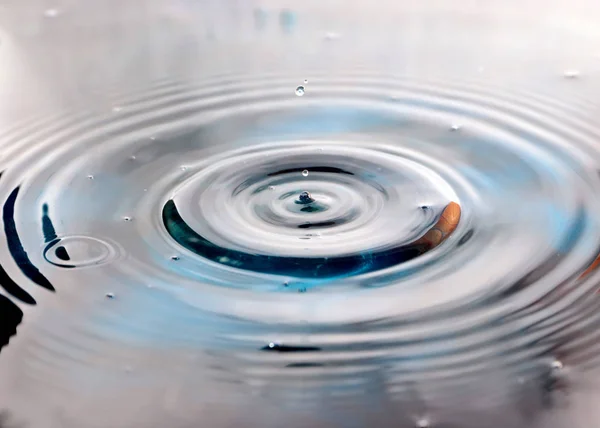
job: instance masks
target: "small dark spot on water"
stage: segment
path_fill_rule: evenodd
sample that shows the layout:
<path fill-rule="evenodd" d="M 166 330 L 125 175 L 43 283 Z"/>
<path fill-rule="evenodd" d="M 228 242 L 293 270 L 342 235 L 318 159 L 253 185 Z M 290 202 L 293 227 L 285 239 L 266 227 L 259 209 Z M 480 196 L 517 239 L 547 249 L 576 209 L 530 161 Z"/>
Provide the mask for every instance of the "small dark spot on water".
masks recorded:
<path fill-rule="evenodd" d="M 302 362 L 298 363 L 291 363 L 285 366 L 288 368 L 309 368 L 320 367 L 324 367 L 324 364 L 320 363 L 315 363 Z"/>
<path fill-rule="evenodd" d="M 70 259 L 70 257 L 65 247 L 64 246 L 60 246 L 56 248 L 55 253 L 58 258 L 64 261 L 69 261 Z"/>
<path fill-rule="evenodd" d="M 173 261 L 179 261 L 180 259 L 180 257 L 178 256 L 172 256 L 171 259 Z"/>
<path fill-rule="evenodd" d="M 474 233 L 474 231 L 473 229 L 469 229 L 460 239 L 457 244 L 457 246 L 461 246 L 463 245 L 471 239 Z"/>
<path fill-rule="evenodd" d="M 299 197 L 298 201 L 302 204 L 308 204 L 314 202 L 314 200 L 309 192 L 305 191 L 303 191 L 299 196 Z"/>
<path fill-rule="evenodd" d="M 305 293 L 307 291 L 306 287 L 302 287 L 298 289 L 298 292 L 301 293 Z"/>
<path fill-rule="evenodd" d="M 284 345 L 275 343 L 271 343 L 266 346 L 260 349 L 263 351 L 276 352 L 282 353 L 303 352 L 314 352 L 321 351 L 321 348 L 312 346 L 300 346 Z"/>
<path fill-rule="evenodd" d="M 302 224 L 297 226 L 298 228 L 303 229 L 318 228 L 322 228 L 332 226 L 333 226 L 337 223 L 334 221 L 326 221 L 328 222 L 308 223 Z"/>
<path fill-rule="evenodd" d="M 105 296 L 107 299 L 113 299 L 115 298 L 115 294 L 111 292 L 108 293 L 106 293 Z"/>

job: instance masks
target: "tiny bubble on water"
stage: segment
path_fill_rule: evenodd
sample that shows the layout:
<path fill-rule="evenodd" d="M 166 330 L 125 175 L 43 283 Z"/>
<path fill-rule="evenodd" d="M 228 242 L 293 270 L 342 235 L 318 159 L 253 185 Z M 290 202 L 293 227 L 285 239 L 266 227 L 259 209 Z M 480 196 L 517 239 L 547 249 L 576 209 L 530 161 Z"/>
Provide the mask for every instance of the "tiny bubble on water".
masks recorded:
<path fill-rule="evenodd" d="M 428 420 L 423 418 L 417 421 L 416 426 L 418 428 L 427 428 L 431 425 L 430 424 Z"/>
<path fill-rule="evenodd" d="M 570 70 L 565 70 L 563 74 L 565 78 L 569 78 L 571 79 L 579 77 L 580 73 L 578 70 L 572 69 L 568 69 Z"/>
<path fill-rule="evenodd" d="M 128 222 L 132 220 L 132 218 L 128 216 L 124 216 L 126 217 L 123 217 L 123 220 Z"/>
<path fill-rule="evenodd" d="M 309 171 L 307 170 L 303 170 L 302 173 L 303 176 L 306 177 L 309 175 Z"/>
<path fill-rule="evenodd" d="M 86 177 L 90 180 L 93 180 L 94 178 L 94 176 L 93 175 L 89 175 Z"/>
<path fill-rule="evenodd" d="M 327 32 L 325 35 L 325 39 L 328 40 L 336 40 L 340 38 L 341 36 L 339 33 L 335 32 Z"/>
<path fill-rule="evenodd" d="M 105 296 L 107 299 L 113 299 L 115 298 L 115 294 L 111 292 L 108 293 L 106 293 Z"/>
<path fill-rule="evenodd" d="M 182 166 L 179 168 L 183 171 L 186 171 L 187 169 L 187 167 L 186 166 Z"/>
<path fill-rule="evenodd" d="M 559 370 L 563 368 L 563 363 L 559 360 L 554 360 L 552 363 L 552 369 L 557 370 Z"/>
<path fill-rule="evenodd" d="M 301 85 L 296 88 L 295 93 L 298 96 L 303 96 L 305 92 L 305 90 L 304 86 Z"/>
<path fill-rule="evenodd" d="M 288 287 L 289 286 L 289 282 L 287 281 L 286 280 L 283 284 L 284 287 Z"/>
<path fill-rule="evenodd" d="M 450 129 L 453 131 L 457 131 L 460 130 L 461 126 L 457 124 L 452 124 Z"/>
<path fill-rule="evenodd" d="M 275 187 L 273 186 L 268 186 L 268 190 L 275 190 Z"/>
<path fill-rule="evenodd" d="M 304 81 L 304 84 L 307 84 L 308 82 L 308 81 L 306 78 Z"/>
<path fill-rule="evenodd" d="M 179 261 L 180 259 L 180 257 L 178 256 L 173 256 L 172 255 L 171 260 L 175 261 Z"/>
<path fill-rule="evenodd" d="M 273 348 L 275 347 L 275 343 L 271 342 L 270 342 L 268 346 L 269 348 Z"/>

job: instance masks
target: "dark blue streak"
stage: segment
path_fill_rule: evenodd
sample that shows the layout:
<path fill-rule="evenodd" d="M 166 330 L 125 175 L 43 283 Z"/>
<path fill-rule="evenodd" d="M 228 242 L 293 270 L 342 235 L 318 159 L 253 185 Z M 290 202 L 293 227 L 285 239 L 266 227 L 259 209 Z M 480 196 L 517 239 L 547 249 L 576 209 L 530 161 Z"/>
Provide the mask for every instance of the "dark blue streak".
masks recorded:
<path fill-rule="evenodd" d="M 19 190 L 19 187 L 16 187 L 9 196 L 4 206 L 3 213 L 4 228 L 7 240 L 9 250 L 13 258 L 24 275 L 37 284 L 51 291 L 55 291 L 55 289 L 45 276 L 32 264 L 27 254 L 22 245 L 18 235 L 14 218 L 14 209 Z"/>

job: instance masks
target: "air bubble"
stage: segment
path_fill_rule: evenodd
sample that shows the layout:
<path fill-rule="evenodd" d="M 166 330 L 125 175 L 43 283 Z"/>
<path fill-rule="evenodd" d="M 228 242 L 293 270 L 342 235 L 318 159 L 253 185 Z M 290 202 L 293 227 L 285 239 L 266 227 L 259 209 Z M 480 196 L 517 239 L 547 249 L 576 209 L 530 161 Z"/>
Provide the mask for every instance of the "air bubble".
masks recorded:
<path fill-rule="evenodd" d="M 303 176 L 306 177 L 309 175 L 309 171 L 307 170 L 303 170 L 302 173 Z"/>
<path fill-rule="evenodd" d="M 305 92 L 305 90 L 304 86 L 301 85 L 296 88 L 295 93 L 298 96 L 303 96 Z"/>
<path fill-rule="evenodd" d="M 128 222 L 131 221 L 132 221 L 132 217 L 126 216 L 125 217 L 124 215 L 123 220 Z"/>

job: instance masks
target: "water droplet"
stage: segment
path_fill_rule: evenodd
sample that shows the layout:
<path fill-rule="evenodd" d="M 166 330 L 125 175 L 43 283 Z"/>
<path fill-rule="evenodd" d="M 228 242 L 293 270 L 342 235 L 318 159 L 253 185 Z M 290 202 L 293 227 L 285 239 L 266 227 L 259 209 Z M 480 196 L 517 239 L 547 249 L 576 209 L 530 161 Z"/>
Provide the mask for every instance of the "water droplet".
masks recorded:
<path fill-rule="evenodd" d="M 303 170 L 302 173 L 303 176 L 306 177 L 309 175 L 309 171 L 307 170 Z"/>
<path fill-rule="evenodd" d="M 122 109 L 122 107 L 118 106 L 114 106 L 116 107 L 113 107 L 112 111 L 116 113 L 116 112 L 120 112 Z"/>
<path fill-rule="evenodd" d="M 132 218 L 128 216 L 124 216 L 123 219 L 123 220 L 128 222 L 133 220 L 132 219 Z"/>
<path fill-rule="evenodd" d="M 172 256 L 171 259 L 173 261 L 179 261 L 180 259 L 180 257 L 178 256 Z"/>
<path fill-rule="evenodd" d="M 450 129 L 452 130 L 450 131 L 457 131 L 461 129 L 461 126 L 458 124 L 452 124 Z"/>
<path fill-rule="evenodd" d="M 182 166 L 179 168 L 183 171 L 186 171 L 187 169 L 187 167 L 186 166 Z"/>
<path fill-rule="evenodd" d="M 418 428 L 428 428 L 430 425 L 430 423 L 428 419 L 422 418 L 417 421 L 416 426 Z"/>
<path fill-rule="evenodd" d="M 90 180 L 93 180 L 94 178 L 94 176 L 93 175 L 89 175 L 86 177 Z"/>
<path fill-rule="evenodd" d="M 568 78 L 573 79 L 579 77 L 580 73 L 578 70 L 572 69 L 568 69 L 570 70 L 565 70 L 563 75 L 564 75 L 565 78 Z"/>
<path fill-rule="evenodd" d="M 57 9 L 47 9 L 44 13 L 44 14 L 46 17 L 50 17 L 52 18 L 58 16 L 59 13 Z"/>
<path fill-rule="evenodd" d="M 305 90 L 304 86 L 301 85 L 296 88 L 295 93 L 298 96 L 303 96 L 305 92 Z"/>
<path fill-rule="evenodd" d="M 272 191 L 276 189 L 275 188 L 274 186 L 268 186 L 268 189 Z"/>
<path fill-rule="evenodd" d="M 303 191 L 299 196 L 299 202 L 303 204 L 306 204 L 314 202 L 314 200 L 309 192 L 305 191 Z"/>
<path fill-rule="evenodd" d="M 270 348 L 274 348 L 276 346 L 275 343 L 271 342 L 270 342 L 268 346 Z"/>
<path fill-rule="evenodd" d="M 289 286 L 289 282 L 287 281 L 286 280 L 283 284 L 284 287 L 288 287 Z"/>
<path fill-rule="evenodd" d="M 564 367 L 562 362 L 559 360 L 554 360 L 551 365 L 553 370 L 560 370 Z"/>
<path fill-rule="evenodd" d="M 134 156 L 133 154 L 130 158 L 130 160 L 135 160 L 136 158 L 135 154 Z"/>
<path fill-rule="evenodd" d="M 308 80 L 306 78 L 304 81 L 304 84 L 308 84 Z"/>
<path fill-rule="evenodd" d="M 111 292 L 108 293 L 106 293 L 105 296 L 107 299 L 113 299 L 115 298 L 115 294 Z"/>

